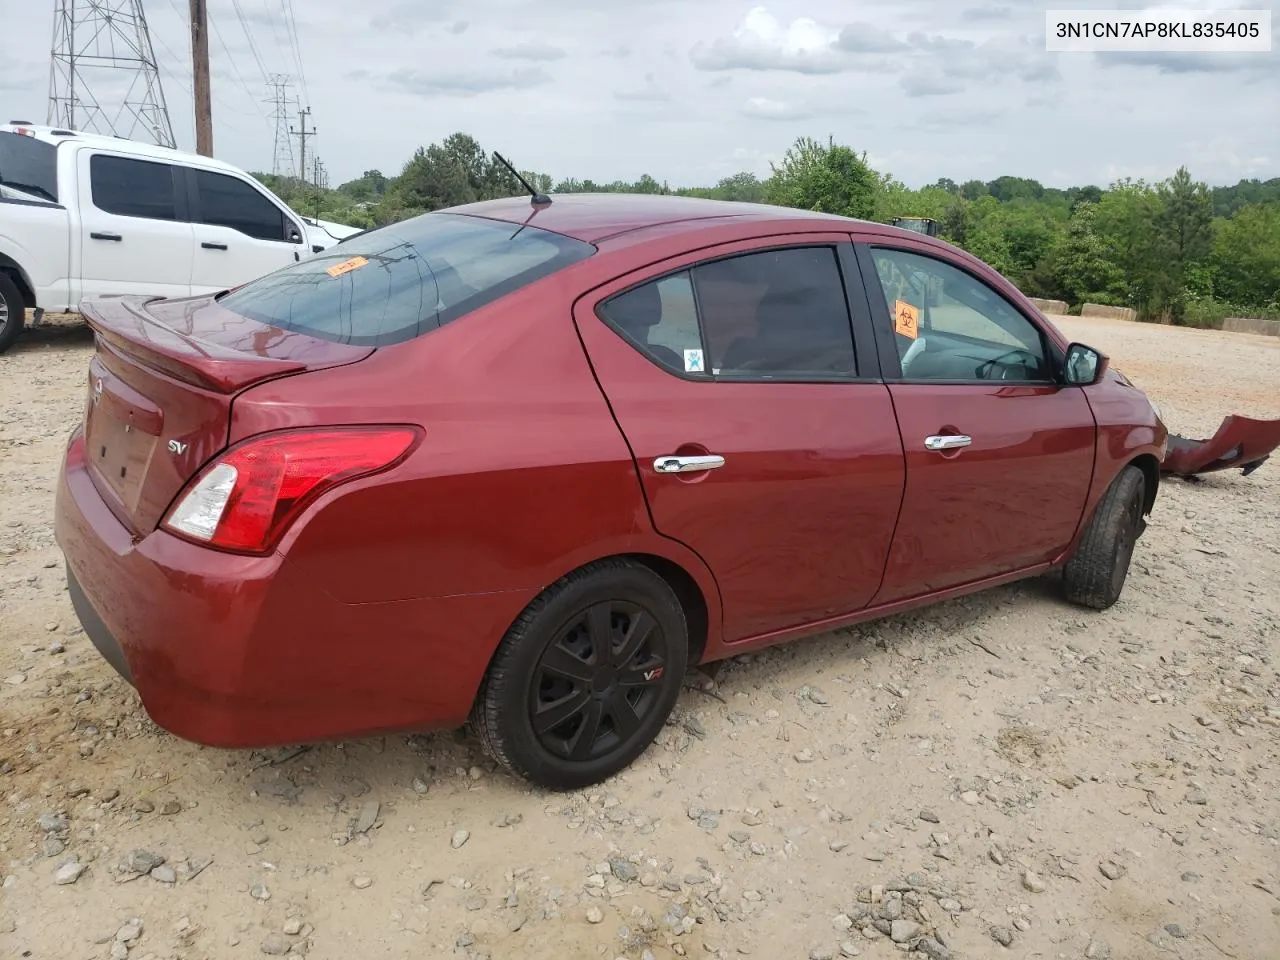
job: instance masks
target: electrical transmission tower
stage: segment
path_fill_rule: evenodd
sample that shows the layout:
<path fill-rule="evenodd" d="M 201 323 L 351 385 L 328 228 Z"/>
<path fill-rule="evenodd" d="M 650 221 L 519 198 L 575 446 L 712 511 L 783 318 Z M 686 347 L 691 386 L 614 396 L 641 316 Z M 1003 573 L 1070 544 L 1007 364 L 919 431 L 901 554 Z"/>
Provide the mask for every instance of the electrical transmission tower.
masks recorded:
<path fill-rule="evenodd" d="M 272 92 L 271 99 L 267 101 L 273 108 L 271 119 L 275 126 L 275 135 L 272 172 L 275 176 L 292 177 L 297 169 L 293 149 L 293 140 L 288 113 L 290 105 L 289 96 L 290 77 L 282 74 L 274 74 L 269 79 L 269 87 Z"/>
<path fill-rule="evenodd" d="M 141 0 L 55 0 L 54 23 L 47 123 L 68 128 L 133 138 L 141 127 L 148 139 L 162 146 L 177 147 Z"/>

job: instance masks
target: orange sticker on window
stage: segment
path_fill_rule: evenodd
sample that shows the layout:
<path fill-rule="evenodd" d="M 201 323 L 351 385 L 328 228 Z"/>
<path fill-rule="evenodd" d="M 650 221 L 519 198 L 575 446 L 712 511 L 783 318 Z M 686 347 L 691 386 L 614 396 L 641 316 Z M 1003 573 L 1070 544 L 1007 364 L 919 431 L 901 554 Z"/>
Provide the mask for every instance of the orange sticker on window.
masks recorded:
<path fill-rule="evenodd" d="M 326 272 L 331 276 L 335 278 L 364 266 L 368 263 L 367 258 L 360 256 L 356 256 L 329 267 Z"/>
<path fill-rule="evenodd" d="M 918 337 L 919 308 L 900 299 L 895 301 L 894 312 L 894 327 L 896 333 L 913 340 Z"/>

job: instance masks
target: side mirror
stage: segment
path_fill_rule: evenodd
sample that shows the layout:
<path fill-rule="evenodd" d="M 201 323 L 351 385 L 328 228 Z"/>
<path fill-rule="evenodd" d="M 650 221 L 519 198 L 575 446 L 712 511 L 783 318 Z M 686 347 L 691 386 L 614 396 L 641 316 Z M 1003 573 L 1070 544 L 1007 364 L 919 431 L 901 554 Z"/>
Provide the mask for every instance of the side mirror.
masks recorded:
<path fill-rule="evenodd" d="M 1109 358 L 1097 350 L 1081 343 L 1072 343 L 1067 347 L 1064 365 L 1064 380 L 1069 385 L 1084 386 L 1094 384 L 1100 381 L 1108 368 Z"/>

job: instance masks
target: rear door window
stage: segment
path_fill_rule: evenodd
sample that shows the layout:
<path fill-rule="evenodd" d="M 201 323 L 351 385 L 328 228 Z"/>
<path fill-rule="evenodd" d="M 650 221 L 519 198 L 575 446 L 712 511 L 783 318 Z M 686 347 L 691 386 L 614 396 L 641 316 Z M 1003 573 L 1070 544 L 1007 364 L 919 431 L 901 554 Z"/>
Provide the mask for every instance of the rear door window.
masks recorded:
<path fill-rule="evenodd" d="M 851 321 L 835 249 L 829 246 L 808 246 L 766 250 L 710 261 L 633 288 L 601 304 L 598 311 L 605 321 L 648 358 L 673 372 L 697 378 L 800 381 L 848 378 L 855 375 L 855 356 Z"/>
<path fill-rule="evenodd" d="M 518 225 L 455 214 L 432 213 L 352 237 L 322 253 L 263 277 L 219 298 L 222 305 L 259 322 L 337 342 L 377 346 L 404 341 L 432 330 L 595 253 L 592 245 L 528 225 Z"/>
<path fill-rule="evenodd" d="M 205 170 L 194 170 L 199 200 L 197 222 L 231 228 L 256 239 L 279 241 L 288 240 L 291 223 L 279 207 L 251 185 L 234 177 Z"/>
<path fill-rule="evenodd" d="M 173 165 L 96 153 L 90 159 L 90 173 L 92 202 L 98 209 L 110 214 L 159 220 L 178 220 Z"/>
<path fill-rule="evenodd" d="M 28 136 L 5 131 L 0 133 L 0 185 L 19 192 L 13 195 L 20 199 L 43 200 L 54 203 L 58 202 L 56 147 L 50 143 Z"/>

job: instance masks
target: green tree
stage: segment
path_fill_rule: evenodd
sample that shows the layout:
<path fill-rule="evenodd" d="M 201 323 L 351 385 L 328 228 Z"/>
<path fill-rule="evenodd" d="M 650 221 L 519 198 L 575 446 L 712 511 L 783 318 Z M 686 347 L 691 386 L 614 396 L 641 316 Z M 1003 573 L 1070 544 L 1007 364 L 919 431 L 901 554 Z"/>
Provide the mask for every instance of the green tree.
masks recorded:
<path fill-rule="evenodd" d="M 1181 319 L 1188 281 L 1196 264 L 1208 257 L 1212 241 L 1212 198 L 1206 184 L 1194 182 L 1185 167 L 1180 167 L 1172 177 L 1158 186 L 1157 193 L 1163 206 L 1156 226 L 1165 246 L 1169 274 L 1168 281 L 1174 292 L 1169 303 L 1175 322 Z"/>
<path fill-rule="evenodd" d="M 1097 208 L 1094 203 L 1085 202 L 1078 205 L 1067 226 L 1064 234 L 1047 254 L 1053 281 L 1056 285 L 1056 292 L 1072 303 L 1110 301 L 1123 286 L 1119 270 L 1114 261 L 1115 252 L 1097 229 Z"/>
<path fill-rule="evenodd" d="M 798 138 L 787 151 L 780 164 L 772 165 L 773 172 L 764 189 L 769 203 L 869 220 L 874 215 L 879 181 L 877 175 L 866 162 L 864 154 L 859 156 L 848 147 L 835 144 L 831 138 L 825 146 L 812 138 Z"/>
<path fill-rule="evenodd" d="M 711 192 L 714 198 L 732 201 L 763 203 L 765 199 L 765 185 L 754 174 L 747 172 L 740 172 L 729 177 L 725 177 L 718 182 Z"/>
<path fill-rule="evenodd" d="M 1213 274 L 1213 292 L 1226 301 L 1248 307 L 1280 306 L 1280 202 L 1243 206 L 1229 219 L 1215 221 L 1210 259 Z"/>

